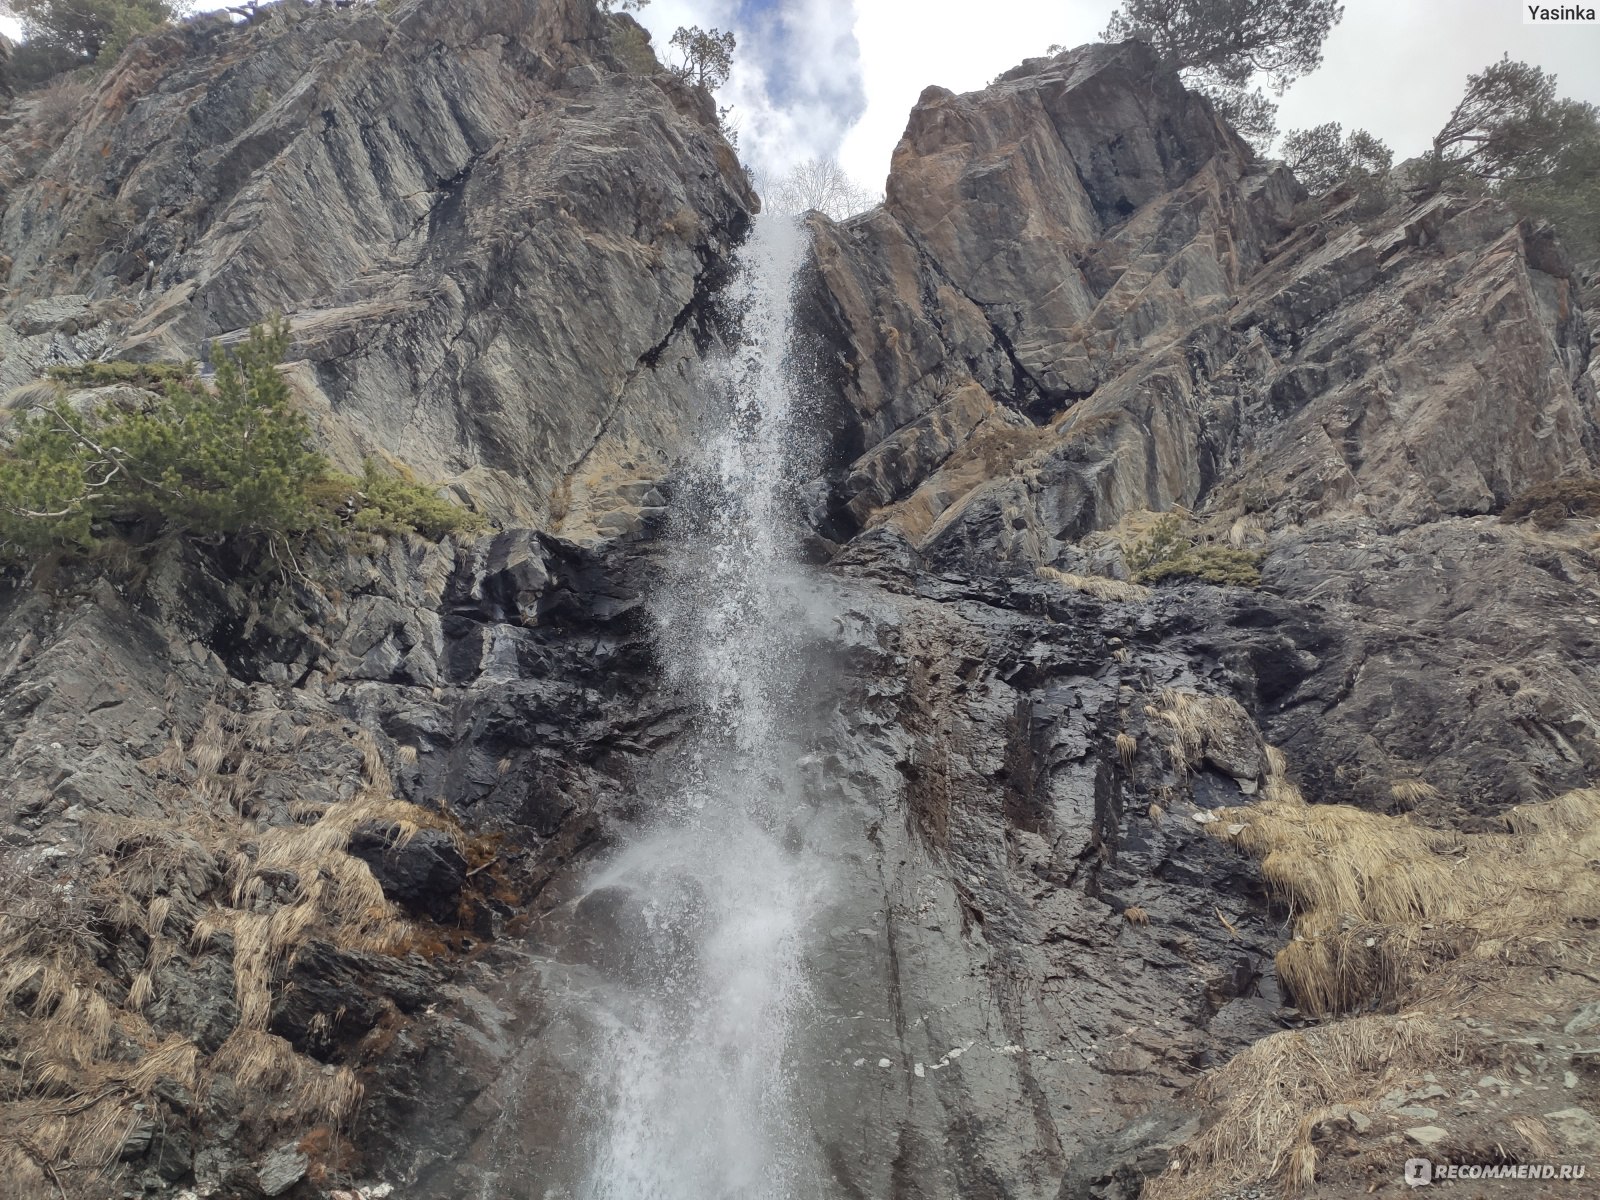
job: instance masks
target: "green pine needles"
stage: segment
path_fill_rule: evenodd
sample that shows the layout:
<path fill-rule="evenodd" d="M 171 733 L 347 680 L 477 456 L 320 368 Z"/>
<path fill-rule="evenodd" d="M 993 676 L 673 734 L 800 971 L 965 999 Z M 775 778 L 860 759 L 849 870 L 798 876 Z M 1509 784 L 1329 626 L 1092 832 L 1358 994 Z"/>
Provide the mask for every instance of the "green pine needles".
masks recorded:
<path fill-rule="evenodd" d="M 1145 536 L 1124 549 L 1124 560 L 1138 583 L 1197 581 L 1219 586 L 1258 587 L 1261 582 L 1259 567 L 1263 557 L 1260 551 L 1196 544 L 1178 514 L 1169 512 L 1156 521 Z"/>
<path fill-rule="evenodd" d="M 268 327 L 253 327 L 249 339 L 232 352 L 217 350 L 214 392 L 195 382 L 171 387 L 150 411 L 125 416 L 107 430 L 107 438 L 125 455 L 127 500 L 143 515 L 159 517 L 169 529 L 202 535 L 293 532 L 307 525 L 306 486 L 327 468 L 323 457 L 309 449 L 310 428 L 305 418 L 293 407 L 290 387 L 277 368 L 289 345 L 288 324 L 276 319 Z"/>
<path fill-rule="evenodd" d="M 216 373 L 211 388 L 187 371 L 166 376 L 164 393 L 147 407 L 80 410 L 63 400 L 16 420 L 8 449 L 0 450 L 0 560 L 24 562 L 49 551 L 88 552 L 107 536 L 128 537 L 132 531 L 212 539 L 240 535 L 291 538 L 348 524 L 359 530 L 389 534 L 417 531 L 435 538 L 480 527 L 481 519 L 407 480 L 384 475 L 369 463 L 361 481 L 335 474 L 324 456 L 310 447 L 310 425 L 293 404 L 290 386 L 277 368 L 291 341 L 287 322 L 277 319 L 252 329 L 247 340 L 231 351 L 215 346 Z"/>

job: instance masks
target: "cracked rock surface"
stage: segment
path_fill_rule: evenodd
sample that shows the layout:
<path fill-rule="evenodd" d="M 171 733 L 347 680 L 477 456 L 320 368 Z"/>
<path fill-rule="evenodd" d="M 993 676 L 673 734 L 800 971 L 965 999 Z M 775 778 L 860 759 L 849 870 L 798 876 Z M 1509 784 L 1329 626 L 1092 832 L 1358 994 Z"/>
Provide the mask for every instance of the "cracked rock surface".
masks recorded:
<path fill-rule="evenodd" d="M 1600 584 L 1593 519 L 1541 529 L 1496 518 L 1527 487 L 1600 464 L 1595 289 L 1554 236 L 1489 201 L 1444 196 L 1375 213 L 1339 192 L 1313 201 L 1132 44 L 1030 60 L 979 93 L 924 92 L 895 156 L 884 205 L 838 225 L 816 217 L 794 349 L 817 379 L 804 585 L 819 597 L 801 698 L 815 793 L 796 798 L 796 836 L 826 847 L 838 870 L 798 1055 L 804 1123 L 827 1197 L 1129 1199 L 1199 1127 L 1195 1084 L 1246 1045 L 1305 1020 L 1273 969 L 1289 920 L 1254 863 L 1214 835 L 1215 810 L 1249 805 L 1277 747 L 1307 799 L 1393 812 L 1397 780 L 1428 780 L 1408 819 L 1447 832 L 1499 828 L 1509 808 L 1592 782 L 1600 771 Z M 359 1182 L 410 1197 L 573 1194 L 583 1173 L 573 1104 L 607 971 L 626 969 L 627 908 L 584 890 L 589 867 L 670 773 L 695 709 L 660 676 L 650 604 L 671 551 L 669 509 L 723 327 L 714 302 L 755 201 L 706 101 L 640 61 L 630 25 L 577 0 L 409 0 L 236 30 L 205 18 L 136 42 L 107 76 L 69 103 L 22 97 L 0 131 L 0 216 L 7 266 L 0 384 L 24 386 L 49 364 L 104 356 L 181 358 L 277 309 L 294 323 L 292 380 L 340 464 L 386 453 L 449 485 L 498 523 L 482 536 L 313 555 L 314 580 L 257 575 L 227 547 L 164 545 L 128 573 L 69 570 L 0 592 L 0 799 L 5 847 L 66 888 L 101 888 L 153 845 L 174 851 L 173 883 L 103 930 L 94 985 L 120 1016 L 114 1052 L 130 1063 L 170 1036 L 208 1061 L 240 1023 L 241 921 L 201 937 L 214 908 L 268 919 L 295 906 L 301 875 L 247 870 L 269 847 L 384 786 L 440 820 L 403 837 L 394 811 L 374 807 L 343 843 L 416 935 L 384 952 L 341 942 L 328 913 L 274 969 L 265 1025 L 315 1080 L 358 1080 L 360 1115 L 335 1128 L 221 1072 L 207 1089 L 163 1082 L 116 1156 L 117 1188 L 152 1195 L 316 1197 Z M 1481 1035 L 1517 1079 L 1467 1065 L 1320 1122 L 1333 1186 L 1361 1195 L 1405 1140 L 1482 1150 L 1496 1124 L 1526 1110 L 1567 1155 L 1594 1145 L 1600 1018 L 1564 993 Z M 1178 504 L 1201 539 L 1263 552 L 1260 589 L 1181 582 L 1105 599 L 1037 571 L 1126 578 L 1125 522 Z M 1192 756 L 1173 749 L 1174 696 L 1212 715 Z"/>

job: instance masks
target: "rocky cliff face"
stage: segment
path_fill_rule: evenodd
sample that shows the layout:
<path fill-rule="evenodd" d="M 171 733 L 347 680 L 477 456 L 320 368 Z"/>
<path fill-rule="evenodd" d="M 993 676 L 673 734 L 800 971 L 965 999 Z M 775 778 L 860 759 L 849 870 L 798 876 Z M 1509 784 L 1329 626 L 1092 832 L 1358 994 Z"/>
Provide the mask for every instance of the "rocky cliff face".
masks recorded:
<path fill-rule="evenodd" d="M 1259 868 L 1212 832 L 1209 815 L 1296 781 L 1310 800 L 1414 811 L 1418 825 L 1462 836 L 1595 777 L 1600 762 L 1593 522 L 1543 532 L 1493 519 L 1511 497 L 1600 457 L 1593 296 L 1554 238 L 1487 202 L 1444 197 L 1375 214 L 1336 194 L 1314 204 L 1132 44 L 1030 61 L 978 94 L 924 93 L 894 159 L 885 206 L 837 226 L 817 218 L 798 349 L 818 363 L 817 482 L 807 493 L 819 602 L 802 729 L 817 775 L 807 830 L 839 863 L 799 1092 L 826 1196 L 1131 1196 L 1197 1128 L 1204 1072 L 1301 1015 L 1273 968 L 1287 932 Z M 87 1150 L 106 1149 L 125 1188 L 219 1196 L 320 1195 L 362 1180 L 412 1196 L 573 1194 L 583 1170 L 573 1091 L 627 918 L 585 891 L 585 866 L 670 767 L 691 708 L 657 676 L 647 603 L 660 577 L 673 472 L 694 437 L 701 358 L 719 338 L 713 297 L 754 202 L 705 102 L 641 60 L 634 30 L 577 3 L 411 2 L 237 30 L 202 23 L 140 42 L 91 93 L 13 108 L 1 163 L 9 275 L 0 377 L 15 387 L 55 360 L 189 354 L 276 308 L 294 321 L 295 382 L 337 457 L 389 452 L 453 486 L 503 525 L 482 538 L 319 558 L 312 580 L 255 579 L 225 548 L 162 547 L 129 571 L 13 586 L 0 611 L 0 712 L 8 842 L 36 889 L 95 898 L 77 958 L 31 950 L 29 974 L 4 988 L 8 1045 L 77 1030 L 50 1080 L 19 1053 L 0 1063 L 25 1089 L 0 1160 L 22 1194 L 112 1195 Z M 1262 550 L 1262 588 L 1126 585 L 1125 534 L 1173 505 L 1194 513 L 1195 537 Z M 1561 1022 L 1528 1071 L 1571 1071 L 1574 1112 L 1594 1111 L 1593 1035 L 1555 996 L 1470 1035 L 1497 1048 Z M 98 1139 L 69 1166 L 71 1095 L 95 1095 Z M 1517 1108 L 1508 1083 L 1503 1104 L 1458 1100 L 1486 1129 Z M 1551 1124 L 1563 1153 L 1582 1158 L 1580 1116 Z"/>
<path fill-rule="evenodd" d="M 293 318 L 301 385 L 330 445 L 346 460 L 403 449 L 418 470 L 447 479 L 486 511 L 549 523 L 558 512 L 586 535 L 591 491 L 607 494 L 612 519 L 648 488 L 625 489 L 670 462 L 693 404 L 678 368 L 708 338 L 704 308 L 729 245 L 741 235 L 753 197 L 705 99 L 656 71 L 637 27 L 609 22 L 588 3 L 402 4 L 389 15 L 370 7 L 290 18 L 285 11 L 243 33 L 216 18 L 143 40 L 98 86 L 20 106 L 1 177 L 10 310 L 0 383 L 14 388 L 53 360 L 110 351 L 121 357 L 203 357 L 208 340 L 232 335 L 275 311 Z"/>
<path fill-rule="evenodd" d="M 1548 229 L 1528 229 L 1495 203 L 1444 196 L 1358 219 L 1359 198 L 1334 196 L 1314 212 L 1282 167 L 1257 163 L 1196 97 L 1152 84 L 1149 58 L 1134 44 L 1030 62 L 974 96 L 926 92 L 897 151 L 885 207 L 817 236 L 816 318 L 838 353 L 848 463 L 836 472 L 827 507 L 841 538 L 903 541 L 930 565 L 973 572 L 997 561 L 1090 570 L 1096 534 L 1134 512 L 1183 506 L 1201 513 L 1211 537 L 1268 548 L 1266 582 L 1279 596 L 1317 601 L 1307 614 L 1339 643 L 1338 658 L 1311 674 L 1348 683 L 1337 710 L 1302 720 L 1289 664 L 1266 671 L 1283 723 L 1272 732 L 1314 771 L 1342 768 L 1339 784 L 1316 774 L 1324 793 L 1376 803 L 1387 779 L 1421 773 L 1492 809 L 1587 781 L 1596 767 L 1596 727 L 1585 696 L 1593 633 L 1577 605 L 1551 604 L 1548 586 L 1586 577 L 1570 546 L 1538 546 L 1480 519 L 1537 482 L 1591 468 L 1600 449 L 1591 324 L 1579 275 Z M 1376 711 L 1393 692 L 1445 687 L 1432 668 L 1447 660 L 1477 684 L 1454 683 L 1423 736 L 1401 715 Z M 1505 675 L 1508 619 L 1526 638 L 1532 677 Z M 1516 714 L 1539 703 L 1561 716 L 1537 733 Z"/>

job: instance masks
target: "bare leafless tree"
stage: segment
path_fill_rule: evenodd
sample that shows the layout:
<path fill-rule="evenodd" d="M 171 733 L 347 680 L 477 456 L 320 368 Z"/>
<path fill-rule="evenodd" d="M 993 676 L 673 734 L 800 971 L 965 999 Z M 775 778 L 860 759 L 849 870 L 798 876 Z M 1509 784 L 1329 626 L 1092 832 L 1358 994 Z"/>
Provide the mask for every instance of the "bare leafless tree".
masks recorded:
<path fill-rule="evenodd" d="M 871 208 L 877 201 L 877 197 L 850 177 L 836 160 L 819 156 L 804 160 L 761 190 L 764 203 L 769 210 L 794 214 L 817 210 L 836 221 Z"/>

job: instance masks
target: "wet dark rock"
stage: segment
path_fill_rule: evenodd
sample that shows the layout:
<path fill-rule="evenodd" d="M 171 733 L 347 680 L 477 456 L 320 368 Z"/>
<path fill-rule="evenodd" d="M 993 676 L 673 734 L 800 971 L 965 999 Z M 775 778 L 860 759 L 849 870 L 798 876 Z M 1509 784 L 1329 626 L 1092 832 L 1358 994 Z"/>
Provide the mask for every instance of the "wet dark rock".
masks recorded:
<path fill-rule="evenodd" d="M 1061 1184 L 1057 1200 L 1137 1200 L 1146 1178 L 1165 1169 L 1171 1153 L 1184 1141 L 1198 1131 L 1199 1121 L 1180 1110 L 1157 1109 L 1134 1120 L 1112 1137 L 1082 1146 L 1074 1156 Z"/>
<path fill-rule="evenodd" d="M 368 863 L 387 897 L 412 913 L 442 923 L 453 922 L 458 916 L 467 874 L 467 862 L 451 836 L 444 831 L 425 829 L 405 838 L 396 826 L 359 828 L 350 840 L 350 853 Z"/>
<path fill-rule="evenodd" d="M 433 998 L 445 972 L 416 953 L 402 955 L 378 954 L 341 948 L 316 939 L 301 949 L 289 969 L 273 1008 L 270 1029 L 300 1049 L 322 1059 L 336 1058 L 335 1047 L 355 1043 L 392 1013 L 414 1014 Z"/>

